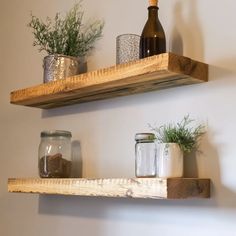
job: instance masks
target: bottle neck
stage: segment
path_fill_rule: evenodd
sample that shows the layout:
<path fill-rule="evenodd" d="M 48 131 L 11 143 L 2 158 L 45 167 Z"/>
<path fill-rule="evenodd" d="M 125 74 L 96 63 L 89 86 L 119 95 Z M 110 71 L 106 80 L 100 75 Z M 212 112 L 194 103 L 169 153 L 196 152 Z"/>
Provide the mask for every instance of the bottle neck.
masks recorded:
<path fill-rule="evenodd" d="M 148 18 L 150 19 L 151 18 L 155 18 L 155 20 L 158 16 L 158 9 L 160 9 L 156 6 L 149 6 L 148 9 Z"/>

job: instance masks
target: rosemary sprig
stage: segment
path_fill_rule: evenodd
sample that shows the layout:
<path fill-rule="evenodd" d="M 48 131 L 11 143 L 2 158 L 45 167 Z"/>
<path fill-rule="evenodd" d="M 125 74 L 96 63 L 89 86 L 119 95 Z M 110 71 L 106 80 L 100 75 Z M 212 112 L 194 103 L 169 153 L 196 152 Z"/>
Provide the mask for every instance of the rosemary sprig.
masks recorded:
<path fill-rule="evenodd" d="M 34 38 L 33 46 L 38 46 L 40 52 L 45 51 L 49 54 L 61 54 L 71 56 L 80 57 L 84 56 L 93 48 L 96 41 L 102 37 L 102 31 L 104 26 L 104 22 L 100 20 L 92 21 L 91 23 L 83 24 L 83 17 L 84 13 L 81 9 L 81 0 L 79 3 L 75 4 L 73 8 L 68 12 L 64 18 L 58 12 L 53 20 L 48 17 L 45 22 L 41 21 L 38 17 L 31 15 L 31 20 L 28 25 L 32 30 L 35 40 Z"/>
<path fill-rule="evenodd" d="M 201 124 L 195 127 L 195 128 L 190 126 L 194 120 L 190 119 L 189 115 L 188 115 L 184 117 L 182 121 L 175 124 L 171 123 L 163 125 L 159 127 L 154 127 L 150 125 L 149 126 L 154 133 L 155 131 L 156 140 L 160 143 L 176 143 L 179 145 L 183 152 L 190 152 L 194 149 L 198 149 L 198 142 L 200 138 L 205 132 L 205 126 Z"/>

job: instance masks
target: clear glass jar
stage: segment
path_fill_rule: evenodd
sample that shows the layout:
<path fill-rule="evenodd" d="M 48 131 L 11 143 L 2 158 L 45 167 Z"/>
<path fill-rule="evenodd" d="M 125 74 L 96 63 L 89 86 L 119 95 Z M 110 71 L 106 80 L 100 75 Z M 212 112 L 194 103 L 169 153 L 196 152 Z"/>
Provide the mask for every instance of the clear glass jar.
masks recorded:
<path fill-rule="evenodd" d="M 71 132 L 58 130 L 54 130 L 52 131 L 45 131 L 41 132 L 41 141 L 39 146 L 38 155 L 38 163 L 39 173 L 40 177 L 45 178 L 65 178 L 70 177 L 71 173 L 72 162 L 71 157 L 71 136 L 72 138 Z"/>
<path fill-rule="evenodd" d="M 136 144 L 135 145 L 135 173 L 136 177 L 156 177 L 157 173 L 156 162 L 156 152 L 155 135 L 152 133 L 139 133 L 135 135 Z"/>

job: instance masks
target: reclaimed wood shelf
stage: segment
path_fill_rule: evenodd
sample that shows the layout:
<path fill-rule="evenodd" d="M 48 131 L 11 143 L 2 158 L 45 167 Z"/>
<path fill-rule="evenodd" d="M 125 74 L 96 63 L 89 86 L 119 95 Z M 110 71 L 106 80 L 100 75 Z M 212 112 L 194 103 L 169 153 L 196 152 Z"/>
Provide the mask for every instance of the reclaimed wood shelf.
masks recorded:
<path fill-rule="evenodd" d="M 168 53 L 162 54 L 128 63 L 115 66 L 86 73 L 61 80 L 19 90 L 11 92 L 11 96 L 10 100 L 12 104 L 15 104 L 40 108 L 47 109 L 69 105 L 92 101 L 145 92 L 167 88 L 204 82 L 208 81 L 208 65 L 204 63 L 198 62 L 186 57 Z"/>
<path fill-rule="evenodd" d="M 78 178 L 66 179 L 53 179 L 31 178 L 24 178 L 16 179 L 12 178 L 8 180 L 8 191 L 16 193 L 27 193 L 50 194 L 73 195 L 95 197 L 118 197 L 122 198 L 167 199 L 205 198 L 210 198 L 210 179 L 186 178 L 171 178 L 167 179 L 153 178 L 141 178 L 119 179 L 83 179 Z"/>

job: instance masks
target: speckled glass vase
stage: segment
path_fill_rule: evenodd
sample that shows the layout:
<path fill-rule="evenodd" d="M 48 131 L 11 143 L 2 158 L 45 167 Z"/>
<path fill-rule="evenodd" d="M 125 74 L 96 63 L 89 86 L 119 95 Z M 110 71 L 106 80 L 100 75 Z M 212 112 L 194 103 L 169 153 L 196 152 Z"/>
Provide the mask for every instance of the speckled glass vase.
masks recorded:
<path fill-rule="evenodd" d="M 132 61 L 138 60 L 139 58 L 139 48 L 140 36 L 135 34 L 123 34 L 116 37 L 116 64 L 120 64 L 125 63 Z"/>

